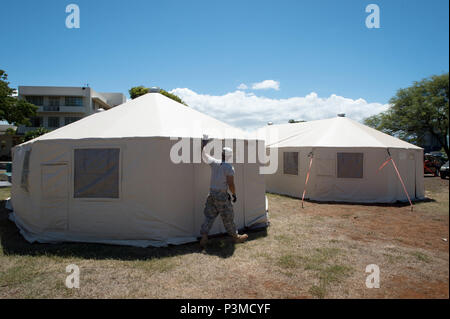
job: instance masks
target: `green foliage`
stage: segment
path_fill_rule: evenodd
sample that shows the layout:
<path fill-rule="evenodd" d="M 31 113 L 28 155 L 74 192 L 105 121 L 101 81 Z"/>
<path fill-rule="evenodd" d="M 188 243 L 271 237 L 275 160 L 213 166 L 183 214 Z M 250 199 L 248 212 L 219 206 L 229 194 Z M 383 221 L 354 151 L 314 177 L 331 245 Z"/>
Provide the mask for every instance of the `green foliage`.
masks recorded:
<path fill-rule="evenodd" d="M 149 93 L 149 88 L 145 88 L 144 86 L 136 86 L 138 87 L 133 87 L 129 90 L 130 98 L 133 99 L 134 99 L 145 94 Z"/>
<path fill-rule="evenodd" d="M 133 99 L 146 94 L 149 93 L 150 89 L 143 86 L 136 86 L 138 87 L 134 87 L 129 90 L 130 98 Z M 177 102 L 187 106 L 187 105 L 181 98 L 174 94 L 168 92 L 161 88 L 159 93 Z"/>
<path fill-rule="evenodd" d="M 5 130 L 5 135 L 14 135 L 16 134 L 16 130 L 12 128 L 9 128 Z"/>
<path fill-rule="evenodd" d="M 50 132 L 49 130 L 43 127 L 40 127 L 34 130 L 30 131 L 29 131 L 24 135 L 23 142 L 25 142 L 31 140 L 49 132 Z"/>
<path fill-rule="evenodd" d="M 7 75 L 4 70 L 0 70 L 0 120 L 5 120 L 10 123 L 16 125 L 25 124 L 30 124 L 29 118 L 36 114 L 37 107 L 32 104 L 13 96 L 17 91 L 14 89 L 9 87 L 9 82 L 7 82 Z"/>
<path fill-rule="evenodd" d="M 388 134 L 393 135 L 412 143 L 421 144 L 426 134 L 430 134 L 436 138 L 445 151 L 449 156 L 449 147 L 447 137 L 449 133 L 449 72 L 441 75 L 435 75 L 415 83 L 410 87 L 398 90 L 396 94 L 390 101 L 391 106 L 387 111 L 370 117 L 365 119 L 365 124 Z"/>
<path fill-rule="evenodd" d="M 162 89 L 160 91 L 161 95 L 162 94 L 169 98 L 173 99 L 174 100 L 179 103 L 184 104 L 182 105 L 188 106 L 181 98 L 174 94 L 168 92 Z"/>

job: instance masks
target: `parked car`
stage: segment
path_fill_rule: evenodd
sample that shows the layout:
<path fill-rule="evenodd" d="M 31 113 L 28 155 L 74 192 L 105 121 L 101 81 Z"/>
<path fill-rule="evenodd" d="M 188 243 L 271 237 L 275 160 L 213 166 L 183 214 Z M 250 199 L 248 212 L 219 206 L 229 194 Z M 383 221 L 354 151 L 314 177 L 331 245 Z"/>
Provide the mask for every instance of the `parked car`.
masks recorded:
<path fill-rule="evenodd" d="M 428 153 L 424 155 L 424 174 L 432 174 L 435 176 L 439 176 L 440 168 L 443 163 L 436 157 Z"/>
<path fill-rule="evenodd" d="M 0 181 L 7 181 L 11 182 L 12 170 L 12 163 L 10 162 L 0 162 Z"/>
<path fill-rule="evenodd" d="M 432 156 L 436 161 L 440 163 L 439 167 L 440 166 L 441 166 L 446 162 L 449 160 L 446 154 L 442 152 L 438 151 L 433 152 L 428 153 L 426 153 Z"/>
<path fill-rule="evenodd" d="M 445 178 L 449 177 L 449 161 L 448 161 L 443 165 L 441 166 L 440 171 L 440 177 L 443 179 L 447 179 Z"/>

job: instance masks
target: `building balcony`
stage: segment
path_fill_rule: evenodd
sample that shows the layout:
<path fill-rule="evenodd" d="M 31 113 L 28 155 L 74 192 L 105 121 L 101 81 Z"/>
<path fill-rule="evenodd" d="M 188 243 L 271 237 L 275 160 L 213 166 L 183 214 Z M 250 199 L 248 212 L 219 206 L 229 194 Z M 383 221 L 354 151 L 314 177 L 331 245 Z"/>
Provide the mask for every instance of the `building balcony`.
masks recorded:
<path fill-rule="evenodd" d="M 59 112 L 60 110 L 60 106 L 43 106 L 41 107 L 44 112 L 56 112 L 54 111 Z"/>
<path fill-rule="evenodd" d="M 37 110 L 38 113 L 54 112 L 63 113 L 86 113 L 86 109 L 82 106 L 51 106 L 46 105 L 42 106 L 39 106 Z"/>

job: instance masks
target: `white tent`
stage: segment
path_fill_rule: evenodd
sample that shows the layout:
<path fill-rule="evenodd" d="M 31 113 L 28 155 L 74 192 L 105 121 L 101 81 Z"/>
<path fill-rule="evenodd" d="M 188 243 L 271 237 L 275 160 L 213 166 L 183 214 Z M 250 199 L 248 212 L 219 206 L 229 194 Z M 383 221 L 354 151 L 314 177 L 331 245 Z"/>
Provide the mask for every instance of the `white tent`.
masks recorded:
<path fill-rule="evenodd" d="M 330 119 L 298 123 L 275 125 L 269 125 L 261 129 L 266 138 L 266 147 L 272 151 L 278 150 L 278 169 L 275 174 L 266 176 L 266 190 L 270 192 L 288 195 L 301 198 L 305 187 L 306 177 L 313 157 L 305 198 L 320 201 L 362 202 L 392 202 L 409 200 L 391 161 L 379 171 L 380 166 L 388 159 L 390 153 L 396 165 L 403 180 L 407 191 L 411 199 L 422 199 L 424 195 L 423 168 L 423 149 L 378 131 L 345 117 L 338 117 Z"/>
<path fill-rule="evenodd" d="M 192 163 L 194 154 L 200 155 L 200 140 L 206 133 L 210 138 L 223 139 L 234 139 L 234 145 L 245 138 L 243 132 L 217 120 L 174 101 L 158 93 L 150 93 L 104 112 L 97 113 L 37 138 L 14 148 L 13 156 L 12 217 L 26 239 L 31 242 L 79 241 L 146 246 L 161 246 L 195 241 L 198 236 L 203 217 L 204 204 L 209 190 L 210 167 L 204 163 Z M 258 164 L 235 163 L 235 181 L 238 200 L 234 205 L 235 219 L 238 228 L 264 226 L 267 222 L 264 177 L 259 174 Z M 180 141 L 174 137 L 190 138 L 190 163 L 173 163 L 170 158 L 171 147 Z M 224 229 L 219 217 L 210 234 L 224 233 Z M 248 141 L 243 141 L 246 150 Z"/>

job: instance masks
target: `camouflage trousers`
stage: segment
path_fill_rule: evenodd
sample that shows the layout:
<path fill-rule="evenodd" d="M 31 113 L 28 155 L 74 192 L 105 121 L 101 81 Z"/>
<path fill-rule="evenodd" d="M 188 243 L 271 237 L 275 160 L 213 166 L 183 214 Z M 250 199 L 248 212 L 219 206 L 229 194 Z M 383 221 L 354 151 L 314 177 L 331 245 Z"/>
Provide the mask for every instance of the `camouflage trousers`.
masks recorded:
<path fill-rule="evenodd" d="M 233 237 L 236 236 L 237 232 L 236 227 L 234 221 L 234 214 L 232 205 L 231 201 L 227 192 L 215 191 L 211 190 L 206 201 L 204 212 L 204 222 L 201 227 L 200 235 L 208 234 L 217 216 L 220 214 L 225 228 L 228 234 Z"/>

